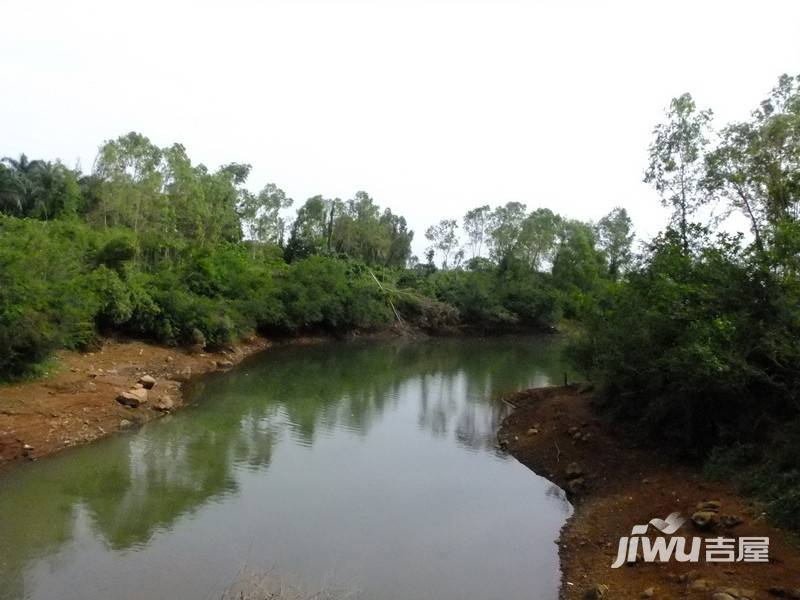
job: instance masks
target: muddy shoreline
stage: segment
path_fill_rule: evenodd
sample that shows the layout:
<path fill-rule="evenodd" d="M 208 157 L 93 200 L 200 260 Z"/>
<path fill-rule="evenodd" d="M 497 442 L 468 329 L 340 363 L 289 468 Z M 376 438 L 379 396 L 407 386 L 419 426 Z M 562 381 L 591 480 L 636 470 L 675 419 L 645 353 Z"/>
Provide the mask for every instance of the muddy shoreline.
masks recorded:
<path fill-rule="evenodd" d="M 514 406 L 514 412 L 503 422 L 498 437 L 500 445 L 535 472 L 565 489 L 576 510 L 562 529 L 558 543 L 562 572 L 561 599 L 596 598 L 703 598 L 713 600 L 732 600 L 784 597 L 800 599 L 800 551 L 793 536 L 768 524 L 759 504 L 738 494 L 732 483 L 706 480 L 697 470 L 672 462 L 652 450 L 635 447 L 597 414 L 591 394 L 572 386 L 527 390 L 504 399 Z M 678 511 L 687 518 L 697 511 L 698 503 L 714 500 L 721 505 L 711 524 L 701 529 L 689 519 L 675 535 L 735 538 L 750 536 L 769 536 L 769 563 L 738 562 L 683 562 L 647 563 L 640 560 L 613 570 L 621 536 L 630 536 L 632 526 Z"/>
<path fill-rule="evenodd" d="M 62 351 L 56 354 L 54 370 L 39 379 L 0 386 L 0 472 L 22 462 L 34 460 L 144 424 L 182 406 L 185 400 L 182 389 L 188 381 L 209 372 L 229 369 L 245 358 L 272 346 L 266 338 L 255 337 L 223 351 L 192 353 L 182 349 L 165 347 L 140 341 L 105 339 L 98 350 L 91 352 Z M 116 399 L 120 392 L 132 389 L 143 375 L 150 375 L 156 383 L 147 393 L 147 401 L 134 408 L 119 403 Z"/>

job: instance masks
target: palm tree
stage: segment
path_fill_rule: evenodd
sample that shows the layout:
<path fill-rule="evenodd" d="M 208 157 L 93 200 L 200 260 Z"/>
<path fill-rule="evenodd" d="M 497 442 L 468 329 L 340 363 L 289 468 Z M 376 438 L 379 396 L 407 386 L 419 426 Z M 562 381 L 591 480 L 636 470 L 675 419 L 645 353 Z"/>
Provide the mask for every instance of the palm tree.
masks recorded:
<path fill-rule="evenodd" d="M 32 175 L 41 165 L 41 161 L 35 160 L 31 162 L 23 152 L 18 159 L 7 157 L 0 159 L 0 163 L 4 163 L 9 166 L 4 170 L 3 187 L 0 193 L 5 199 L 4 205 L 15 206 L 17 216 L 23 216 L 28 212 L 33 186 Z"/>
<path fill-rule="evenodd" d="M 23 215 L 25 207 L 25 183 L 17 171 L 8 167 L 0 160 L 0 212 L 21 216 Z"/>
<path fill-rule="evenodd" d="M 0 178 L 0 207 L 13 207 L 18 216 L 30 216 L 47 219 L 53 212 L 52 207 L 55 176 L 54 164 L 41 160 L 30 160 L 23 152 L 18 159 L 7 157 L 0 159 L 0 165 L 4 163 L 9 166 L 3 168 L 3 174 Z"/>

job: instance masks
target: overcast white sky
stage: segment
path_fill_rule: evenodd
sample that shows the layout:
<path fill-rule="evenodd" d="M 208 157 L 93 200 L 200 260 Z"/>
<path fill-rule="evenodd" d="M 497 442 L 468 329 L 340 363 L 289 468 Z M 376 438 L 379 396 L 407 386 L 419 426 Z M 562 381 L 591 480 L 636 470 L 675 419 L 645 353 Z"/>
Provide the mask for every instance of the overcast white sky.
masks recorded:
<path fill-rule="evenodd" d="M 214 167 L 233 160 L 252 163 L 251 189 L 274 181 L 299 203 L 315 194 L 345 198 L 362 189 L 407 218 L 416 232 L 415 251 L 422 252 L 424 227 L 444 217 L 459 216 L 476 205 L 522 201 L 530 207 L 546 206 L 569 216 L 596 220 L 617 204 L 628 208 L 641 235 L 659 231 L 665 217 L 653 192 L 641 180 L 651 131 L 672 96 L 691 90 L 700 105 L 713 108 L 720 121 L 746 117 L 783 72 L 800 73 L 800 1 L 687 1 L 643 2 L 467 0 L 397 1 L 249 1 L 25 2 L 0 0 L 0 154 L 55 158 L 90 169 L 100 142 L 131 130 L 139 130 L 160 146 L 182 141 L 193 160 Z"/>

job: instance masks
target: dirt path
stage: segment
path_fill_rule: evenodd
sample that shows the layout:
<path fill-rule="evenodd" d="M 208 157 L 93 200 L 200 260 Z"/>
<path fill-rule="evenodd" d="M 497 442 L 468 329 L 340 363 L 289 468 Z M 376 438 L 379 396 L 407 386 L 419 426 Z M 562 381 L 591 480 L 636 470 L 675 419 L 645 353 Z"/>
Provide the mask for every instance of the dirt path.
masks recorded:
<path fill-rule="evenodd" d="M 182 350 L 158 346 L 136 341 L 105 341 L 101 349 L 91 353 L 62 352 L 57 355 L 58 370 L 40 380 L 0 386 L 0 469 L 7 468 L 16 461 L 37 459 L 72 446 L 83 444 L 118 431 L 149 421 L 165 413 L 157 408 L 177 408 L 182 404 L 181 385 L 193 377 L 211 371 L 229 368 L 244 358 L 269 346 L 269 342 L 262 338 L 255 338 L 225 352 L 191 354 Z M 143 374 L 155 378 L 155 385 L 146 393 L 147 401 L 135 408 L 124 406 L 115 400 L 119 393 L 134 388 Z"/>
<path fill-rule="evenodd" d="M 687 467 L 671 463 L 652 452 L 629 446 L 614 435 L 592 410 L 591 396 L 566 387 L 524 391 L 508 399 L 517 409 L 502 425 L 499 440 L 520 462 L 566 489 L 577 510 L 562 530 L 559 545 L 562 574 L 561 598 L 655 598 L 699 598 L 722 600 L 786 597 L 800 599 L 800 552 L 788 534 L 768 525 L 758 505 L 739 496 L 731 486 L 723 482 L 709 481 Z M 769 536 L 769 563 L 734 562 L 706 563 L 704 551 L 699 562 L 648 563 L 640 561 L 614 569 L 620 537 L 631 535 L 631 527 L 678 511 L 687 518 L 695 512 L 699 502 L 717 500 L 721 505 L 709 529 L 700 529 L 689 519 L 674 535 L 709 538 L 721 537 Z"/>

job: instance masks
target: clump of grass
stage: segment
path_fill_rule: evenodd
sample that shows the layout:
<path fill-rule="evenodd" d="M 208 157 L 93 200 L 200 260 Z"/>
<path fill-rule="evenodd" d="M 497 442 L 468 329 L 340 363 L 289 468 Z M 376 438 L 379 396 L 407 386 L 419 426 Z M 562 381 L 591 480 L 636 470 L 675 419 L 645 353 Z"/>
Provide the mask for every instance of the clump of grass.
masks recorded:
<path fill-rule="evenodd" d="M 0 374 L 0 385 L 23 383 L 31 381 L 36 381 L 57 374 L 63 370 L 64 366 L 55 356 L 51 356 L 40 361 L 30 365 L 24 370 L 15 374 Z"/>

